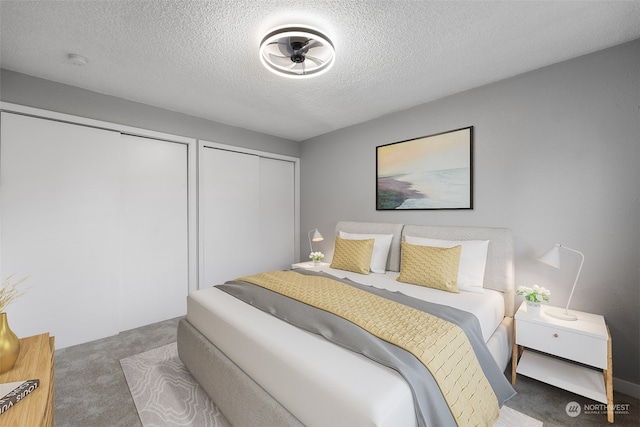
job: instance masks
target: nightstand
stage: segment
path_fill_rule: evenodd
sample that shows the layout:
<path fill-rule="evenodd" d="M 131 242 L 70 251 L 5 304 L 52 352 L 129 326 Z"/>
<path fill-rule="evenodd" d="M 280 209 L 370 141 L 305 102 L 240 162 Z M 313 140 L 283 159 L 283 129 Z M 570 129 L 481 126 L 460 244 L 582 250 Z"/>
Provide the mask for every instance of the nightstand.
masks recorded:
<path fill-rule="evenodd" d="M 292 264 L 291 268 L 294 269 L 313 269 L 314 265 L 313 261 L 306 261 L 308 262 L 303 262 Z M 321 261 L 320 266 L 327 266 L 330 264 L 328 263 L 322 262 Z"/>
<path fill-rule="evenodd" d="M 607 405 L 607 418 L 610 423 L 614 422 L 613 403 L 611 337 L 603 316 L 571 310 L 579 318 L 573 322 L 553 318 L 544 314 L 545 310 L 552 307 L 544 305 L 538 318 L 528 314 L 526 304 L 522 303 L 515 316 L 514 329 L 514 341 L 512 365 L 512 382 L 515 386 L 517 374 L 521 374 L 589 398 Z"/>

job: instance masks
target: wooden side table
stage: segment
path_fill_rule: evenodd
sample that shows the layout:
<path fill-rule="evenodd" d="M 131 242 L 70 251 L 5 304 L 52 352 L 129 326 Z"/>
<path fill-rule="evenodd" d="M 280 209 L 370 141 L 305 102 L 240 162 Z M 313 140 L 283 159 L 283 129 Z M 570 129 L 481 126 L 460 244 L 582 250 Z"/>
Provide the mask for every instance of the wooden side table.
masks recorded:
<path fill-rule="evenodd" d="M 20 353 L 13 369 L 0 375 L 0 383 L 5 383 L 33 379 L 40 379 L 39 387 L 7 411 L 0 415 L 0 425 L 9 427 L 32 426 L 40 426 L 53 427 L 54 423 L 54 338 L 47 333 L 20 339 Z"/>
<path fill-rule="evenodd" d="M 570 310 L 579 317 L 576 321 L 559 320 L 544 314 L 544 310 L 550 306 L 543 306 L 540 316 L 534 316 L 528 313 L 524 302 L 515 314 L 513 358 L 512 363 L 512 384 L 516 384 L 516 375 L 521 374 L 589 398 L 607 405 L 607 418 L 610 423 L 614 423 L 611 337 L 603 316 Z M 597 370 L 586 367 L 595 367 Z M 527 351 L 533 349 L 538 351 Z"/>

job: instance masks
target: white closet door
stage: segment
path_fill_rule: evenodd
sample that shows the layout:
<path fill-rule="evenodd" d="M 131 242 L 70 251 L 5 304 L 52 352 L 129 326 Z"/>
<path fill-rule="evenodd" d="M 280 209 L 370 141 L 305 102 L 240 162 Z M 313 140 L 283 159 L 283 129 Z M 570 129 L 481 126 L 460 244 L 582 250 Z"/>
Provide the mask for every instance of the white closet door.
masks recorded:
<path fill-rule="evenodd" d="M 187 189 L 187 145 L 134 136 L 122 135 L 123 144 L 120 176 L 121 200 L 121 254 L 120 311 L 120 330 L 126 330 L 186 314 L 186 297 L 188 293 Z"/>
<path fill-rule="evenodd" d="M 200 190 L 201 220 L 202 256 L 201 254 L 203 276 L 201 280 L 201 287 L 209 287 L 256 271 L 257 260 L 261 254 L 259 245 L 261 237 L 259 209 L 260 205 L 260 160 L 258 156 L 205 147 L 201 152 Z"/>
<path fill-rule="evenodd" d="M 260 239 L 261 255 L 258 259 L 258 268 L 262 271 L 278 269 L 289 269 L 295 258 L 295 211 L 294 162 L 260 157 Z"/>
<path fill-rule="evenodd" d="M 1 113 L 0 182 L 3 188 L 0 193 L 1 277 L 14 273 L 19 277 L 29 275 L 30 289 L 7 308 L 11 328 L 21 337 L 48 332 L 56 337 L 56 347 L 61 348 L 112 335 L 119 331 L 116 317 L 119 273 L 119 231 L 118 227 L 120 139 L 119 133 L 6 113 Z"/>

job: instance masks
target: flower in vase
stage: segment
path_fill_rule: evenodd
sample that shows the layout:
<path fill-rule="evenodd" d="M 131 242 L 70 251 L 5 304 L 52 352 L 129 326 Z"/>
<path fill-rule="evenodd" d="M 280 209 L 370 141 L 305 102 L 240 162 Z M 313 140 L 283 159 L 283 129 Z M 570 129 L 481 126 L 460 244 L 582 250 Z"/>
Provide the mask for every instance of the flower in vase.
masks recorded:
<path fill-rule="evenodd" d="M 550 291 L 544 288 L 537 285 L 533 285 L 533 287 L 519 286 L 516 291 L 516 295 L 523 295 L 527 301 L 534 302 L 550 302 Z"/>
<path fill-rule="evenodd" d="M 309 256 L 309 258 L 313 260 L 315 262 L 319 262 L 323 260 L 324 258 L 324 254 L 320 252 L 311 252 Z"/>

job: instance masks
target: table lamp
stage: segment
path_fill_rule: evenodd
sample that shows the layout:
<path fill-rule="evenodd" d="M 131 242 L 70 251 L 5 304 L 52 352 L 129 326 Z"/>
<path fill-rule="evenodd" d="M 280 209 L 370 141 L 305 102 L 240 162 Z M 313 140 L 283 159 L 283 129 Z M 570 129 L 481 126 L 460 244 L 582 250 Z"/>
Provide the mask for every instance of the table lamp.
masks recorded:
<path fill-rule="evenodd" d="M 308 235 L 310 247 L 310 252 L 313 252 L 312 242 L 316 242 L 323 241 L 323 237 L 320 233 L 317 228 L 313 229 L 314 230 L 309 231 Z M 313 236 L 312 238 L 312 234 L 313 232 Z"/>
<path fill-rule="evenodd" d="M 579 277 L 584 261 L 584 256 L 582 252 L 557 244 L 556 245 L 539 257 L 537 260 L 558 269 L 561 267 L 560 256 L 560 250 L 563 249 L 579 254 L 581 257 L 581 262 L 566 306 L 564 310 L 553 309 L 545 310 L 545 313 L 550 316 L 562 320 L 573 321 L 577 320 L 577 315 L 568 313 L 568 308 L 570 303 Z"/>

